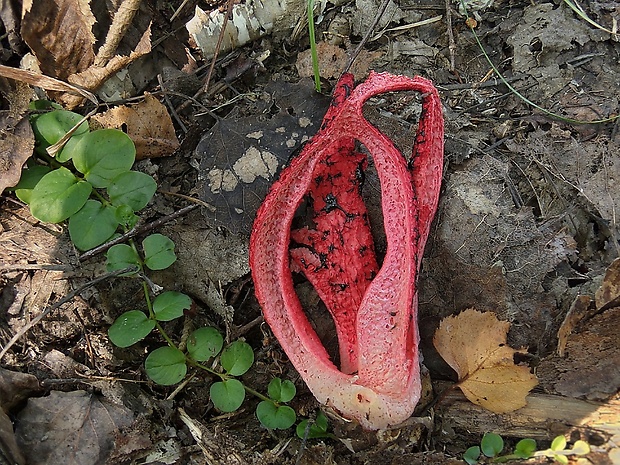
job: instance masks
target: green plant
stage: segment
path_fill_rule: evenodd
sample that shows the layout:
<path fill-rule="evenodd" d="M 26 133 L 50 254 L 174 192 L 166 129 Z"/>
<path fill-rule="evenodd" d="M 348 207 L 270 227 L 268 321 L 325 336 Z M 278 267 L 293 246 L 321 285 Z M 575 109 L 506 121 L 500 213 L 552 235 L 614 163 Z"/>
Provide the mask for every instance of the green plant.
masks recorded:
<path fill-rule="evenodd" d="M 296 393 L 296 389 L 294 385 L 291 381 L 278 378 L 274 378 L 270 383 L 268 387 L 268 393 L 269 399 L 261 401 L 257 407 L 256 412 L 258 418 L 263 425 L 273 429 L 287 429 L 295 423 L 296 419 L 296 413 L 292 408 L 286 405 L 280 405 L 292 400 Z"/>
<path fill-rule="evenodd" d="M 331 438 L 336 438 L 333 434 L 327 432 L 328 428 L 328 423 L 326 415 L 321 411 L 319 411 L 314 421 L 307 419 L 302 420 L 296 427 L 296 433 L 299 438 L 304 439 Z"/>
<path fill-rule="evenodd" d="M 567 442 L 564 436 L 557 436 L 552 442 L 550 448 L 544 450 L 536 451 L 533 456 L 541 456 L 548 457 L 563 465 L 568 464 L 568 455 L 584 455 L 590 453 L 590 446 L 586 441 L 579 440 L 574 443 L 572 449 L 566 449 Z"/>
<path fill-rule="evenodd" d="M 316 92 L 321 92 L 320 72 L 319 68 L 318 57 L 315 34 L 314 11 L 314 0 L 307 0 L 307 12 L 308 22 L 309 40 L 310 44 L 314 78 Z"/>
<path fill-rule="evenodd" d="M 79 124 L 82 119 L 81 115 L 60 109 L 56 109 L 45 113 L 32 115 L 31 122 L 36 141 L 35 152 L 39 158 L 48 164 L 42 165 L 31 159 L 24 170 L 20 181 L 14 189 L 17 197 L 29 205 L 31 214 L 42 222 L 58 223 L 68 220 L 69 232 L 72 241 L 79 250 L 87 250 L 102 244 L 111 238 L 120 227 L 127 230 L 133 227 L 138 220 L 136 213 L 146 206 L 156 191 L 156 182 L 150 175 L 131 170 L 135 160 L 136 150 L 132 141 L 123 131 L 112 129 L 90 131 L 87 121 Z M 72 129 L 73 134 L 55 157 L 48 156 L 47 149 L 58 142 Z M 34 108 L 41 107 L 39 102 Z"/>
<path fill-rule="evenodd" d="M 237 378 L 247 372 L 254 363 L 254 353 L 250 345 L 240 340 L 234 341 L 224 347 L 224 337 L 215 327 L 200 327 L 190 334 L 182 351 L 160 324 L 182 317 L 191 304 L 191 300 L 187 295 L 173 291 L 165 291 L 151 300 L 148 283 L 144 279 L 142 283 L 148 314 L 139 310 L 130 310 L 120 315 L 110 327 L 108 333 L 110 340 L 120 348 L 128 347 L 144 339 L 156 329 L 168 344 L 149 352 L 144 364 L 147 375 L 156 383 L 162 385 L 173 385 L 183 381 L 190 367 L 200 369 L 220 378 L 210 386 L 210 397 L 215 407 L 224 412 L 234 412 L 244 403 L 246 391 L 261 399 L 256 411 L 257 417 L 264 426 L 271 429 L 287 429 L 296 421 L 295 410 L 283 404 L 291 400 L 295 394 L 295 387 L 292 382 L 274 378 L 268 386 L 268 397 L 245 385 Z M 107 270 L 121 269 L 134 264 L 141 269 L 144 264 L 151 269 L 165 269 L 174 261 L 174 243 L 164 236 L 153 234 L 142 243 L 146 259 L 141 259 L 137 249 L 132 245 L 118 244 L 109 249 L 107 256 Z"/>
<path fill-rule="evenodd" d="M 568 463 L 567 455 L 584 455 L 590 452 L 589 445 L 584 441 L 576 441 L 572 449 L 566 449 L 566 440 L 563 436 L 559 436 L 554 439 L 549 449 L 537 451 L 537 445 L 535 440 L 527 438 L 521 440 L 515 445 L 515 449 L 511 454 L 499 455 L 504 449 L 504 442 L 500 435 L 493 433 L 485 433 L 481 441 L 480 446 L 473 446 L 467 449 L 462 458 L 470 465 L 481 463 L 503 463 L 520 459 L 524 460 L 529 458 L 543 456 L 548 457 L 563 465 Z"/>
<path fill-rule="evenodd" d="M 92 131 L 79 114 L 59 109 L 56 105 L 38 101 L 31 106 L 35 110 L 52 110 L 30 117 L 36 142 L 35 154 L 44 165 L 30 159 L 15 190 L 17 197 L 28 204 L 33 216 L 43 222 L 58 223 L 68 220 L 70 239 L 79 250 L 86 250 L 99 246 L 112 238 L 119 228 L 126 233 L 137 224 L 139 217 L 135 214 L 148 204 L 156 190 L 156 182 L 150 175 L 131 170 L 137 154 L 132 140 L 122 131 L 110 129 Z M 210 397 L 215 407 L 224 412 L 233 412 L 241 406 L 247 391 L 261 399 L 256 412 L 258 418 L 266 428 L 287 429 L 296 421 L 295 410 L 284 404 L 294 398 L 296 391 L 292 382 L 274 378 L 269 385 L 267 397 L 245 385 L 236 378 L 246 373 L 254 363 L 254 353 L 250 345 L 238 339 L 224 347 L 224 337 L 214 327 L 201 327 L 189 334 L 182 351 L 160 324 L 180 318 L 193 305 L 190 297 L 180 292 L 168 291 L 153 296 L 145 271 L 166 269 L 176 261 L 174 241 L 161 234 L 152 234 L 143 239 L 140 248 L 132 238 L 125 244 L 115 244 L 106 253 L 106 267 L 109 272 L 133 267 L 134 271 L 125 272 L 122 276 L 141 279 L 146 310 L 132 309 L 121 314 L 109 328 L 108 335 L 112 343 L 121 348 L 129 347 L 144 339 L 156 329 L 167 344 L 150 352 L 143 363 L 149 379 L 160 385 L 173 385 L 183 381 L 190 367 L 200 369 L 220 378 L 210 386 Z M 48 153 L 48 149 L 66 138 L 66 142 L 53 158 Z"/>

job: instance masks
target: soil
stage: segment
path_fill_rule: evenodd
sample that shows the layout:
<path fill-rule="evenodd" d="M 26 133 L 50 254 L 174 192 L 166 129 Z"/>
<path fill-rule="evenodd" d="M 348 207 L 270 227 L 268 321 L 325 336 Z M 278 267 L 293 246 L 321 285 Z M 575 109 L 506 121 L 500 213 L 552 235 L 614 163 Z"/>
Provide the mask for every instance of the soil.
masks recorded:
<path fill-rule="evenodd" d="M 11 463 L 314 464 L 458 464 L 465 450 L 488 432 L 499 432 L 511 446 L 524 437 L 534 437 L 543 450 L 557 434 L 588 441 L 593 451 L 578 463 L 620 463 L 620 350 L 618 301 L 620 236 L 617 208 L 620 197 L 620 132 L 615 117 L 620 110 L 620 39 L 584 21 L 561 0 L 470 2 L 468 14 L 477 22 L 474 36 L 457 5 L 425 0 L 403 0 L 389 6 L 354 65 L 359 80 L 371 70 L 431 78 L 444 104 L 446 159 L 440 204 L 425 253 L 419 285 L 419 317 L 428 395 L 410 421 L 389 431 L 365 432 L 326 409 L 333 438 L 301 440 L 292 429 L 271 432 L 260 425 L 254 413 L 258 400 L 249 396 L 238 411 L 222 415 L 209 400 L 210 376 L 198 373 L 180 386 L 164 387 L 150 382 L 143 369 L 144 354 L 164 344 L 155 334 L 125 350 L 111 345 L 106 329 L 124 310 L 144 308 L 139 281 L 114 278 L 87 289 L 54 310 L 18 340 L 1 361 L 5 370 L 26 377 L 0 383 L 21 388 L 22 398 L 10 404 L 0 395 L 8 424 L 0 417 L 1 450 Z M 297 2 L 276 2 L 284 11 L 269 29 L 263 27 L 250 42 L 221 50 L 207 93 L 199 93 L 211 63 L 184 26 L 194 17 L 194 7 L 217 12 L 217 6 L 191 0 L 172 21 L 171 14 L 182 2 L 143 2 L 137 21 L 152 20 L 152 42 L 165 37 L 151 53 L 129 67 L 139 94 L 165 95 L 169 108 L 175 108 L 175 128 L 181 144 L 172 156 L 140 160 L 135 167 L 155 176 L 160 190 L 142 215 L 145 224 L 189 205 L 182 195 L 200 199 L 202 206 L 156 229 L 174 240 L 178 259 L 172 267 L 148 276 L 157 286 L 190 294 L 195 305 L 184 317 L 164 326 L 177 341 L 192 327 L 217 326 L 229 341 L 243 337 L 255 350 L 255 365 L 242 379 L 245 384 L 264 393 L 272 376 L 294 381 L 298 391 L 291 405 L 300 417 L 316 416 L 319 407 L 262 319 L 249 275 L 248 245 L 253 216 L 276 175 L 318 129 L 329 102 L 329 93 L 351 53 L 368 30 L 381 2 L 374 0 L 324 2 L 316 34 L 320 44 L 323 95 L 316 93 L 309 75 L 308 36 L 303 24 L 292 32 L 303 11 Z M 0 338 L 3 346 L 36 315 L 104 272 L 103 255 L 80 261 L 64 226 L 41 224 L 7 191 L 0 201 Z M 527 349 L 520 362 L 530 366 L 539 379 L 527 409 L 504 415 L 490 414 L 464 400 L 457 392 L 440 395 L 456 376 L 433 349 L 432 336 L 442 318 L 469 308 L 491 312 L 511 323 L 508 344 Z M 421 109 L 418 97 L 396 92 L 370 101 L 364 113 L 407 154 Z M 311 286 L 300 280 L 297 292 L 330 354 L 337 355 L 334 327 Z M 377 180 L 370 166 L 363 188 L 378 252 L 385 251 Z M 610 29 L 620 18 L 620 7 L 616 2 L 583 1 L 587 16 Z M 90 421 L 97 452 L 76 456 L 80 441 L 64 432 L 80 430 Z M 45 452 L 33 445 L 32 424 L 60 433 Z M 37 409 L 64 415 L 65 429 L 47 419 Z M 17 443 L 12 435 L 10 420 L 16 424 Z M 503 76 L 498 79 L 486 57 Z"/>

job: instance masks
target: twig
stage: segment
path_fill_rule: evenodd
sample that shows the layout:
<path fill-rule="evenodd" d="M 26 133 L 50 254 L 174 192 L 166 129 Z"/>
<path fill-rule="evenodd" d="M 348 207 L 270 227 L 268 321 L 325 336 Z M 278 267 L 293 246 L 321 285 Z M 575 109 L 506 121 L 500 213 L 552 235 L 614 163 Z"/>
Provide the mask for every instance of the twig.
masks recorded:
<path fill-rule="evenodd" d="M 385 29 L 372 38 L 370 41 L 375 41 L 379 39 L 384 33 L 389 32 L 396 32 L 400 33 L 425 25 L 431 24 L 435 22 L 440 21 L 443 17 L 442 15 L 438 15 L 433 17 L 422 20 L 416 22 L 394 27 Z"/>
<path fill-rule="evenodd" d="M 455 74 L 455 55 L 456 45 L 453 33 L 452 26 L 452 17 L 451 0 L 445 0 L 446 18 L 447 27 L 447 31 L 449 42 L 450 66 L 450 72 Z"/>
<path fill-rule="evenodd" d="M 373 22 L 364 36 L 360 43 L 351 55 L 345 68 L 342 74 L 349 72 L 350 69 L 353 63 L 361 51 L 363 47 L 369 39 L 373 31 L 379 22 L 386 10 L 390 0 L 383 0 L 383 3 L 380 7 L 375 17 Z"/>
<path fill-rule="evenodd" d="M 160 226 L 165 223 L 185 214 L 199 206 L 196 203 L 185 207 L 171 214 L 154 221 L 143 226 L 134 228 L 128 232 L 119 237 L 86 252 L 79 257 L 80 262 L 81 261 L 88 259 L 107 250 L 114 245 L 121 243 L 144 232 Z"/>
<path fill-rule="evenodd" d="M 157 77 L 160 88 L 166 104 L 170 111 L 172 115 L 179 125 L 181 129 L 185 134 L 189 131 L 179 116 L 171 102 L 167 92 L 165 88 L 163 80 L 161 74 L 158 74 Z"/>
<path fill-rule="evenodd" d="M 83 117 L 66 133 L 54 144 L 46 148 L 46 153 L 54 158 L 57 154 L 74 134 L 83 122 L 87 121 L 90 117 L 97 113 L 98 108 L 96 107 Z"/>
<path fill-rule="evenodd" d="M 236 328 L 231 336 L 232 339 L 236 339 L 246 334 L 248 331 L 264 322 L 264 319 L 262 315 L 260 315 L 248 323 L 240 327 Z"/>
<path fill-rule="evenodd" d="M 231 16 L 234 4 L 234 0 L 227 0 L 227 9 L 223 21 L 213 57 L 204 84 L 193 97 L 194 100 L 206 93 L 207 93 L 212 75 L 225 34 L 229 17 Z M 180 111 L 186 108 L 189 104 L 191 100 L 187 100 L 176 109 Z"/>
<path fill-rule="evenodd" d="M 234 0 L 227 0 L 227 8 L 218 39 L 215 50 L 208 73 L 206 77 L 205 83 L 202 89 L 203 93 L 207 92 L 214 69 L 225 34 L 228 21 L 229 18 L 232 14 L 234 4 Z"/>
<path fill-rule="evenodd" d="M 131 266 L 126 268 L 107 273 L 92 280 L 70 293 L 54 304 L 48 307 L 17 332 L 2 350 L 0 353 L 0 361 L 8 350 L 28 331 L 52 311 L 58 308 L 71 300 L 86 289 L 107 279 L 121 275 L 121 274 L 136 270 L 137 266 Z"/>
<path fill-rule="evenodd" d="M 116 51 L 120 42 L 124 36 L 140 6 L 141 0 L 124 0 L 119 7 L 114 16 L 112 23 L 108 32 L 104 43 L 98 52 L 94 62 L 94 67 L 103 67 L 110 59 Z"/>
<path fill-rule="evenodd" d="M 83 88 L 77 85 L 72 84 L 38 73 L 32 71 L 0 65 L 0 76 L 9 78 L 48 90 L 52 90 L 66 92 L 73 95 L 80 96 L 88 100 L 97 105 L 98 101 L 94 94 Z"/>
<path fill-rule="evenodd" d="M 437 86 L 443 91 L 454 91 L 472 89 L 477 89 L 497 86 L 504 85 L 503 81 L 497 78 L 493 78 L 482 82 L 467 83 L 451 84 L 443 84 Z M 506 81 L 510 83 L 518 81 L 526 78 L 526 75 L 516 75 L 514 76 L 505 78 L 505 82 Z"/>
<path fill-rule="evenodd" d="M 180 6 L 176 9 L 172 16 L 171 16 L 169 21 L 172 22 L 180 13 L 187 4 L 190 1 L 188 0 L 184 0 Z"/>
<path fill-rule="evenodd" d="M 59 264 L 42 264 L 38 263 L 32 264 L 7 264 L 0 262 L 0 272 L 16 271 L 33 270 L 61 271 L 67 272 L 73 269 L 71 266 Z"/>
<path fill-rule="evenodd" d="M 493 97 L 480 102 L 462 110 L 456 113 L 460 115 L 465 113 L 470 112 L 475 109 L 488 105 L 497 101 L 502 100 L 514 95 L 514 92 L 510 91 L 497 96 Z M 525 91 L 533 87 L 537 86 L 537 84 L 531 84 L 523 88 L 522 91 Z"/>

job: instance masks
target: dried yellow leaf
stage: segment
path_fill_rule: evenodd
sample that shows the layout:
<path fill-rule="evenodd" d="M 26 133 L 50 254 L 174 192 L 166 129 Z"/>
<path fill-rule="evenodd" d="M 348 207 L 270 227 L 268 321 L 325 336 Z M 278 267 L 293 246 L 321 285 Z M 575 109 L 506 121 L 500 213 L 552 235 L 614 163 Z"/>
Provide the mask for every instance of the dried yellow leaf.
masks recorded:
<path fill-rule="evenodd" d="M 127 133 L 135 143 L 136 149 L 136 159 L 153 158 L 172 155 L 179 146 L 172 121 L 165 106 L 158 101 L 155 97 L 149 94 L 145 94 L 145 99 L 140 103 L 130 106 L 119 106 L 93 117 L 102 127 L 120 129 L 125 127 Z"/>
<path fill-rule="evenodd" d="M 434 336 L 434 344 L 441 356 L 459 375 L 459 386 L 467 398 L 472 402 L 496 413 L 513 411 L 526 405 L 526 395 L 537 383 L 536 378 L 527 367 L 515 365 L 513 357 L 518 351 L 506 345 L 506 337 L 510 323 L 498 320 L 494 313 L 482 313 L 470 308 L 457 315 L 444 318 Z"/>

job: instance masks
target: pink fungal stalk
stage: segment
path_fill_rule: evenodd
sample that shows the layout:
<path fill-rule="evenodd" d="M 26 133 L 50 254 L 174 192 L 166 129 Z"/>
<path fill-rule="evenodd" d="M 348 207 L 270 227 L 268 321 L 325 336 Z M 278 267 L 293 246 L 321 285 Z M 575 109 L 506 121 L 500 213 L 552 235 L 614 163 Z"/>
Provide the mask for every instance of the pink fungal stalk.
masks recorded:
<path fill-rule="evenodd" d="M 353 75 L 345 74 L 338 82 L 330 108 L 319 131 L 282 173 L 271 189 L 257 213 L 250 242 L 250 261 L 256 294 L 265 318 L 287 355 L 318 401 L 331 407 L 347 418 L 357 420 L 365 429 L 383 429 L 400 423 L 410 417 L 420 397 L 421 385 L 419 368 L 416 282 L 424 248 L 437 206 L 443 168 L 443 121 L 440 99 L 434 86 L 426 79 L 371 72 L 367 80 L 354 88 Z M 411 158 L 407 160 L 388 138 L 362 116 L 362 105 L 371 97 L 384 92 L 409 90 L 423 93 L 423 108 Z M 313 285 L 334 319 L 340 348 L 340 369 L 335 366 L 308 320 L 294 289 L 292 271 L 301 271 Z M 365 167 L 366 156 L 355 151 L 355 141 L 361 142 L 371 154 L 379 176 L 387 247 L 382 266 L 378 266 L 364 202 L 361 196 L 360 172 Z M 314 229 L 291 230 L 294 214 L 304 198 L 309 198 L 314 210 Z"/>

